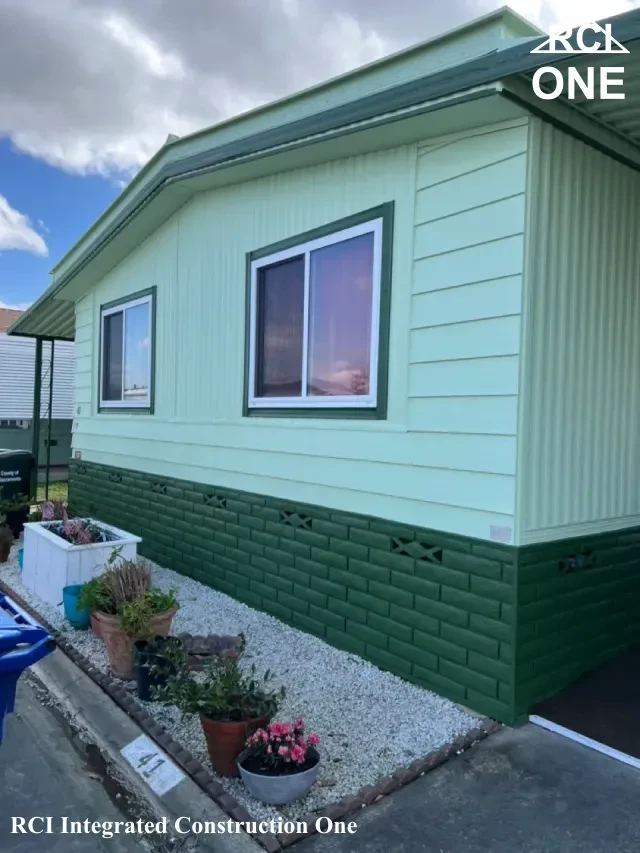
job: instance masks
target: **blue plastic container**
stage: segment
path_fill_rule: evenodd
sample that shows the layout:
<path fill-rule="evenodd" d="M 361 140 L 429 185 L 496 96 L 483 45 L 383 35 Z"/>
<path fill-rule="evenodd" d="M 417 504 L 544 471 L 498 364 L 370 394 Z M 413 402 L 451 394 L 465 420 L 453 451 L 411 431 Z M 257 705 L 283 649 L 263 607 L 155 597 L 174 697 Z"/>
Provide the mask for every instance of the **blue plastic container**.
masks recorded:
<path fill-rule="evenodd" d="M 77 598 L 82 586 L 81 584 L 67 586 L 63 588 L 63 602 L 65 615 L 67 619 L 73 627 L 79 630 L 86 630 L 89 626 L 89 615 L 88 611 L 77 607 Z"/>
<path fill-rule="evenodd" d="M 18 565 L 21 571 L 23 568 L 23 560 L 24 552 L 23 548 L 20 548 L 17 553 L 17 559 Z"/>
<path fill-rule="evenodd" d="M 0 595 L 0 744 L 2 741 L 4 716 L 14 710 L 15 696 L 18 679 L 24 670 L 50 653 L 55 647 L 55 640 L 49 633 L 7 596 Z"/>

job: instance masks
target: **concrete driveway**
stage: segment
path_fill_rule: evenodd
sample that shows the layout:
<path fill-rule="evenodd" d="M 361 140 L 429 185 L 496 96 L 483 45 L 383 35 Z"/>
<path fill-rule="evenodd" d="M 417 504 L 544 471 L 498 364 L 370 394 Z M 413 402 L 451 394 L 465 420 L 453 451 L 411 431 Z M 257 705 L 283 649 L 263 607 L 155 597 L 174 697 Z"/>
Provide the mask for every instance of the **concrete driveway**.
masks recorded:
<path fill-rule="evenodd" d="M 330 853 L 346 851 L 350 853 L 522 853 L 636 853 L 640 848 L 640 771 L 531 724 L 518 729 L 504 729 L 467 752 L 357 815 L 358 833 L 352 836 L 329 835 L 311 837 L 296 845 L 296 853 Z"/>

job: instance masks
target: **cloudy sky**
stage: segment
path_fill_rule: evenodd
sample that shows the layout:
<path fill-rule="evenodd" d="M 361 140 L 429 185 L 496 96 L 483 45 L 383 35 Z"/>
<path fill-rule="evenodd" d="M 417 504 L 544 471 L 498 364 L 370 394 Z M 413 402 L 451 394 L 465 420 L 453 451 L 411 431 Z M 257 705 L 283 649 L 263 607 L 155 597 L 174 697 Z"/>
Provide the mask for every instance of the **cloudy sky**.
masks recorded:
<path fill-rule="evenodd" d="M 26 305 L 47 286 L 47 271 L 171 133 L 181 135 L 380 57 L 482 15 L 503 4 L 489 0 L 271 0 L 0 0 L 0 305 Z M 639 5 L 638 0 L 511 0 L 510 6 L 547 31 L 620 12 Z"/>

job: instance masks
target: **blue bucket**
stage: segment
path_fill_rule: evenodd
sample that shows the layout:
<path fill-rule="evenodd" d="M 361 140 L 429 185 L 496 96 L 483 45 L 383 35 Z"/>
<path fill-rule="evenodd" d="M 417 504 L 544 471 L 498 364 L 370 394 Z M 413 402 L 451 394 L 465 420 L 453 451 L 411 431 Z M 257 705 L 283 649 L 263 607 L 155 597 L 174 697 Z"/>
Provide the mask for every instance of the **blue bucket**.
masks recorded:
<path fill-rule="evenodd" d="M 83 630 L 89 628 L 89 614 L 87 610 L 79 610 L 77 606 L 77 598 L 79 593 L 82 588 L 81 584 L 67 586 L 63 588 L 63 600 L 64 612 L 67 619 L 73 627 L 79 630 Z"/>

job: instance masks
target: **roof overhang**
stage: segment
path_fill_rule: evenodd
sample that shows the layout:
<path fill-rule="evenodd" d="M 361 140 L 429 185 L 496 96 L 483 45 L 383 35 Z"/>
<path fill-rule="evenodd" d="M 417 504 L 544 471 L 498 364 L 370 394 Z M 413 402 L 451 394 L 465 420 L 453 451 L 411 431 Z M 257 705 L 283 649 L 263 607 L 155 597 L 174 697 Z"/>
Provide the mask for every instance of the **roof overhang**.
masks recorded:
<path fill-rule="evenodd" d="M 530 52 L 546 40 L 542 35 L 460 64 L 293 121 L 247 135 L 238 134 L 230 140 L 207 148 L 201 141 L 195 152 L 181 157 L 185 149 L 173 143 L 141 173 L 101 220 L 97 223 L 56 268 L 52 285 L 10 329 L 9 334 L 72 338 L 74 329 L 74 301 L 198 192 L 325 160 L 441 135 L 536 112 L 640 169 L 640 83 L 629 80 L 639 66 L 631 53 L 613 61 L 629 68 L 625 101 L 593 101 L 539 100 L 532 92 L 531 77 L 539 67 L 554 65 L 565 71 L 569 65 L 613 63 L 611 56 L 559 56 Z M 640 42 L 640 9 L 611 18 L 615 38 L 631 50 Z M 577 49 L 575 34 L 571 45 Z"/>

